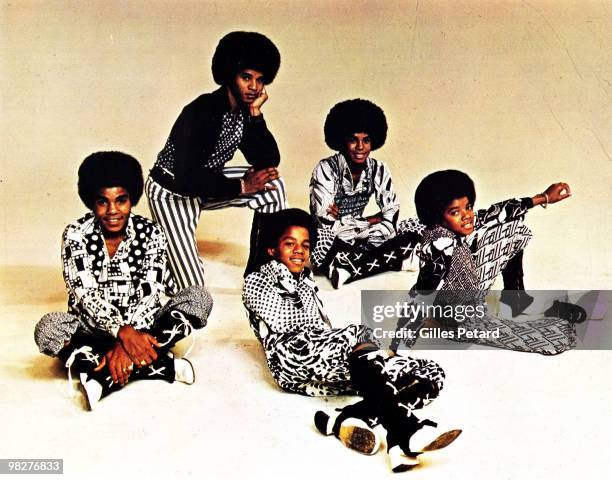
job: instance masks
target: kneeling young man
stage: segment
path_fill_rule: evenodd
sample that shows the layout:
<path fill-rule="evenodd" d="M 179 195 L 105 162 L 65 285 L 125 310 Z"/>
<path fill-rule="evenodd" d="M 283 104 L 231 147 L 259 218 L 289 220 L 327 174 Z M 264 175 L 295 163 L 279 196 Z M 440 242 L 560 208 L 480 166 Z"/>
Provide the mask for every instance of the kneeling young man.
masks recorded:
<path fill-rule="evenodd" d="M 204 269 L 199 255 L 195 235 L 201 211 L 232 207 L 250 207 L 254 212 L 251 234 L 251 248 L 245 274 L 253 270 L 255 259 L 252 253 L 256 250 L 260 214 L 274 212 L 287 207 L 287 200 L 284 183 L 277 170 L 280 160 L 280 154 L 275 140 L 264 119 L 262 108 L 268 98 L 266 87 L 274 80 L 280 65 L 280 52 L 269 39 L 260 33 L 239 31 L 229 33 L 220 40 L 212 60 L 213 80 L 221 87 L 213 92 L 201 95 L 183 108 L 172 129 L 163 149 L 159 153 L 146 185 L 146 193 L 153 218 L 163 227 L 168 238 L 169 265 L 179 286 L 204 285 Z M 250 166 L 225 167 L 237 150 L 241 151 Z"/>
<path fill-rule="evenodd" d="M 165 291 L 166 267 L 166 238 L 160 227 L 150 220 L 132 213 L 132 206 L 137 204 L 143 190 L 142 170 L 136 159 L 121 152 L 97 152 L 87 157 L 80 166 L 78 184 L 79 196 L 90 212 L 66 227 L 62 239 L 63 274 L 68 292 L 68 312 L 47 313 L 35 326 L 35 340 L 41 352 L 65 361 L 71 381 L 71 366 L 78 373 L 91 410 L 102 397 L 126 385 L 130 380 L 156 379 L 194 383 L 195 375 L 191 363 L 185 359 L 174 358 L 168 349 L 193 330 L 204 327 L 213 304 L 210 295 L 203 287 L 191 287 L 180 292 L 162 307 L 159 296 Z"/>

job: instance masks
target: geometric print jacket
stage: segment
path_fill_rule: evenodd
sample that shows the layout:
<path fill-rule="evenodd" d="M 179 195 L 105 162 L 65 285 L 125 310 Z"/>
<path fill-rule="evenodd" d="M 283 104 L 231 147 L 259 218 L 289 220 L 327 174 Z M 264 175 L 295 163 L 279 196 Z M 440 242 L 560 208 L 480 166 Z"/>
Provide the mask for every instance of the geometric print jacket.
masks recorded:
<path fill-rule="evenodd" d="M 394 190 L 390 171 L 384 163 L 369 157 L 358 181 L 354 182 L 346 159 L 341 153 L 338 153 L 320 161 L 313 171 L 310 183 L 310 213 L 321 226 L 327 226 L 340 236 L 344 241 L 349 241 L 353 238 L 367 239 L 372 236 L 381 236 L 379 244 L 394 236 L 400 205 Z M 373 195 L 382 216 L 382 222 L 378 224 L 370 224 L 363 216 L 363 212 Z M 327 210 L 332 203 L 338 207 L 339 213 L 337 220 Z M 343 238 L 345 229 L 349 238 Z"/>
<path fill-rule="evenodd" d="M 307 330 L 326 330 L 330 328 L 329 321 L 323 311 L 323 305 L 318 296 L 318 291 L 310 270 L 306 267 L 297 280 L 285 265 L 275 260 L 271 260 L 257 271 L 250 274 L 246 277 L 243 291 L 243 301 L 248 313 L 251 326 L 259 340 L 266 346 L 267 341 L 275 334 L 286 334 L 300 332 Z"/>
<path fill-rule="evenodd" d="M 520 199 L 511 199 L 497 203 L 486 209 L 478 210 L 475 214 L 473 233 L 467 236 L 460 236 L 440 225 L 425 229 L 420 250 L 420 267 L 418 279 L 412 290 L 417 291 L 448 290 L 454 290 L 487 291 L 491 283 L 479 278 L 473 256 L 477 245 L 488 239 L 479 239 L 484 233 L 487 226 L 507 224 L 519 220 L 523 220 L 527 210 L 533 207 L 533 200 L 527 197 Z"/>
<path fill-rule="evenodd" d="M 140 216 L 131 214 L 126 228 L 126 238 L 122 241 L 113 257 L 109 257 L 100 226 L 94 215 L 90 212 L 75 222 L 68 225 L 63 233 L 62 246 L 63 275 L 68 293 L 68 312 L 78 317 L 94 330 L 103 330 L 116 337 L 119 328 L 124 325 L 130 325 L 137 329 L 147 328 L 152 325 L 155 314 L 160 307 L 160 293 L 164 291 L 164 275 L 166 268 L 166 238 L 160 227 L 152 221 Z"/>

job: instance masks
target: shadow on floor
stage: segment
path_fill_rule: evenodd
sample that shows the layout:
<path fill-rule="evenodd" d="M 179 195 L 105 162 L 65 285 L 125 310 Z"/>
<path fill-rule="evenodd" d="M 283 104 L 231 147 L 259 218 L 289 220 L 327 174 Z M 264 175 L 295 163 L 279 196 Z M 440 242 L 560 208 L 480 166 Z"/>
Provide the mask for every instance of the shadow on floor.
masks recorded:
<path fill-rule="evenodd" d="M 59 359 L 46 356 L 41 354 L 30 358 L 24 363 L 26 364 L 13 367 L 6 367 L 7 373 L 8 373 L 15 377 L 19 377 L 23 376 L 35 380 L 50 380 L 60 378 L 66 378 L 66 371 L 63 364 Z"/>
<path fill-rule="evenodd" d="M 236 243 L 219 240 L 212 241 L 210 240 L 197 240 L 197 247 L 201 258 L 214 260 L 232 266 L 237 266 L 242 267 L 246 264 L 248 252 L 248 238 L 247 238 L 244 245 Z"/>
<path fill-rule="evenodd" d="M 262 346 L 257 339 L 253 338 L 248 340 L 244 339 L 240 339 L 240 341 L 235 343 L 235 348 L 244 353 L 251 363 L 258 367 L 259 379 L 267 384 L 272 388 L 277 389 L 281 388 L 277 385 L 268 369 L 267 362 Z"/>

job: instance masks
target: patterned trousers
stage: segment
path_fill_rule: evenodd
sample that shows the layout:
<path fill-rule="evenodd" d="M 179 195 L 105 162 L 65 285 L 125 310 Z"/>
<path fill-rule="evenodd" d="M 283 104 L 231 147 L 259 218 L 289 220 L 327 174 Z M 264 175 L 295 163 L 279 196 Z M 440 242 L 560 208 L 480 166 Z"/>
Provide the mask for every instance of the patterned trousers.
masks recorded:
<path fill-rule="evenodd" d="M 453 329 L 460 327 L 470 330 L 487 331 L 491 332 L 499 330 L 499 338 L 474 338 L 458 337 L 456 341 L 484 345 L 498 348 L 549 355 L 555 355 L 575 347 L 576 334 L 574 325 L 562 319 L 551 317 L 530 321 L 521 321 L 511 318 L 501 318 L 489 312 L 482 318 L 473 318 L 460 322 L 442 322 L 446 328 Z M 520 219 L 500 224 L 482 227 L 478 232 L 476 247 L 473 256 L 480 285 L 478 295 L 484 297 L 491 287 L 499 273 L 504 274 L 504 287 L 517 289 L 522 287 L 522 267 L 516 264 L 516 258 L 521 259 L 522 252 L 532 237 L 532 233 Z M 455 295 L 459 299 L 466 296 L 459 292 L 438 292 L 436 299 Z M 409 348 L 417 340 L 415 339 L 406 343 Z M 392 348 L 397 348 L 397 344 L 393 343 Z M 507 272 L 510 265 L 512 272 Z"/>
<path fill-rule="evenodd" d="M 100 330 L 95 330 L 74 314 L 63 312 L 52 312 L 43 316 L 34 328 L 34 339 L 41 353 L 51 356 L 57 356 L 67 342 L 71 342 L 74 336 L 89 338 L 91 342 L 99 343 L 112 346 L 116 339 L 109 334 Z M 175 317 L 183 316 L 191 324 L 189 330 L 202 328 L 206 325 L 213 303 L 209 292 L 204 287 L 194 286 L 181 291 L 157 312 L 153 326 L 148 330 L 162 343 L 168 340 L 169 333 L 164 333 L 165 323 L 161 321 L 173 312 Z M 175 343 L 179 338 L 175 328 L 175 337 L 169 341 Z M 183 330 L 182 335 L 186 335 Z"/>
<path fill-rule="evenodd" d="M 271 213 L 288 208 L 288 203 L 284 181 L 280 178 L 270 183 L 275 186 L 276 190 L 263 191 L 229 200 L 209 200 L 196 197 L 189 197 L 177 194 L 164 188 L 150 177 L 146 181 L 145 189 L 151 213 L 155 221 L 161 225 L 165 232 L 168 240 L 168 252 L 169 264 L 178 287 L 182 289 L 192 285 L 204 285 L 204 271 L 203 264 L 199 256 L 195 235 L 200 215 L 203 210 L 213 210 L 231 207 L 247 207 L 262 213 Z M 229 178 L 242 178 L 250 167 L 224 167 L 223 174 Z"/>
<path fill-rule="evenodd" d="M 108 367 L 94 371 L 106 353 L 115 345 L 117 340 L 109 334 L 99 331 L 95 332 L 75 315 L 63 312 L 54 312 L 44 315 L 36 326 L 34 336 L 41 353 L 57 357 L 65 363 L 69 371 L 69 381 L 72 377 L 70 369 L 98 381 L 102 386 L 102 397 L 122 388 L 119 384 L 113 383 Z M 158 311 L 154 324 L 149 329 L 143 330 L 154 336 L 161 346 L 157 348 L 158 356 L 150 365 L 139 368 L 135 368 L 129 377 L 131 381 L 144 379 L 151 380 L 161 379 L 172 383 L 174 379 L 174 362 L 169 350 L 177 342 L 197 329 L 204 327 L 212 307 L 212 297 L 203 287 L 194 286 L 180 292 Z"/>
<path fill-rule="evenodd" d="M 312 253 L 312 262 L 314 267 L 323 272 L 331 266 L 341 268 L 349 272 L 349 279 L 344 283 L 349 283 L 388 271 L 400 271 L 403 261 L 416 253 L 420 245 L 422 232 L 425 227 L 416 219 L 402 220 L 398 226 L 396 235 L 391 238 L 387 238 L 384 242 L 364 248 L 359 244 L 351 245 L 338 239 L 329 228 L 319 228 L 317 243 Z"/>
<path fill-rule="evenodd" d="M 356 355 L 353 351 L 354 347 L 364 342 L 373 343 L 371 331 L 366 327 L 359 325 L 348 325 L 347 327 L 313 331 L 309 330 L 294 333 L 269 335 L 263 342 L 270 371 L 278 385 L 286 391 L 312 396 L 330 396 L 356 393 L 357 390 L 363 391 L 363 380 L 353 377 L 356 371 L 351 369 L 351 357 Z M 444 377 L 443 371 L 435 362 L 399 355 L 392 355 L 385 351 L 377 350 L 371 357 L 371 362 L 377 362 L 378 377 L 381 384 L 388 382 L 398 385 L 412 376 L 427 378 L 435 383 L 441 390 Z"/>

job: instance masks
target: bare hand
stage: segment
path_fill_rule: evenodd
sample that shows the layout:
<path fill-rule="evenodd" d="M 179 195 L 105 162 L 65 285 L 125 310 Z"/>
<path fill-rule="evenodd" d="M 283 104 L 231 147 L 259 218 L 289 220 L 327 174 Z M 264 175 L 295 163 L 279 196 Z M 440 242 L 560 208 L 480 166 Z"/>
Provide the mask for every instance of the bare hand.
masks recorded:
<path fill-rule="evenodd" d="M 277 188 L 273 185 L 270 182 L 279 178 L 279 174 L 277 168 L 268 168 L 256 171 L 252 168 L 250 168 L 245 174 L 243 178 L 244 184 L 244 190 L 243 194 L 250 194 L 265 190 L 276 190 Z"/>
<path fill-rule="evenodd" d="M 118 341 L 113 348 L 104 355 L 101 362 L 93 371 L 100 371 L 107 365 L 113 382 L 123 386 L 127 384 L 129 377 L 133 370 L 133 363 L 125 350 Z"/>
<path fill-rule="evenodd" d="M 553 204 L 565 199 L 571 196 L 571 191 L 569 186 L 567 183 L 559 182 L 551 185 L 545 190 L 543 194 L 540 194 L 533 197 L 534 205 L 538 205 L 547 203 Z"/>
<path fill-rule="evenodd" d="M 258 98 L 255 99 L 249 106 L 249 112 L 251 116 L 258 116 L 262 114 L 260 110 L 262 106 L 267 100 L 269 98 L 266 90 L 264 86 Z"/>
<path fill-rule="evenodd" d="M 153 346 L 160 347 L 155 337 L 147 333 L 137 331 L 130 325 L 120 327 L 118 334 L 118 338 L 121 344 L 137 368 L 150 364 L 157 359 L 157 354 Z"/>
<path fill-rule="evenodd" d="M 337 219 L 339 218 L 339 210 L 338 206 L 334 203 L 335 204 L 332 204 L 328 207 L 327 212 L 330 215 L 334 218 Z"/>

